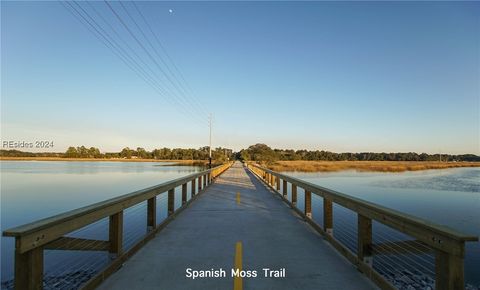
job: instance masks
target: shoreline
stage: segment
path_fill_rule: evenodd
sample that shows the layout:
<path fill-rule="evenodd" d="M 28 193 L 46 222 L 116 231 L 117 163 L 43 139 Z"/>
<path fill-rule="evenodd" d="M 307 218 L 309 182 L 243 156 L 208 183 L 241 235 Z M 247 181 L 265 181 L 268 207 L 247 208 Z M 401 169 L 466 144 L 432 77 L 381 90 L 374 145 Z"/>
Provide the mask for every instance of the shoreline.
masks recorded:
<path fill-rule="evenodd" d="M 0 161 L 55 161 L 76 162 L 74 161 L 81 162 L 154 162 L 163 163 L 172 162 L 180 164 L 201 163 L 208 163 L 208 160 L 170 160 L 148 159 L 140 159 L 108 158 L 74 158 L 52 157 L 0 157 Z"/>
<path fill-rule="evenodd" d="M 272 164 L 266 165 L 270 170 L 278 172 L 334 172 L 352 170 L 360 172 L 390 172 L 394 173 L 410 171 L 435 170 L 455 168 L 476 167 L 480 167 L 480 162 L 450 162 L 428 161 L 278 161 Z"/>
<path fill-rule="evenodd" d="M 394 173 L 410 171 L 433 170 L 456 168 L 475 167 L 480 167 L 480 162 L 451 162 L 429 161 L 309 161 L 300 160 L 296 161 L 277 161 L 271 164 L 262 164 L 266 167 L 277 172 L 335 172 L 353 170 L 360 172 L 390 172 Z M 52 157 L 0 157 L 0 161 L 50 161 L 73 162 L 139 162 L 162 163 L 173 163 L 178 166 L 187 165 L 195 165 L 200 166 L 208 164 L 208 160 L 170 160 L 148 159 L 100 158 L 74 158 Z"/>

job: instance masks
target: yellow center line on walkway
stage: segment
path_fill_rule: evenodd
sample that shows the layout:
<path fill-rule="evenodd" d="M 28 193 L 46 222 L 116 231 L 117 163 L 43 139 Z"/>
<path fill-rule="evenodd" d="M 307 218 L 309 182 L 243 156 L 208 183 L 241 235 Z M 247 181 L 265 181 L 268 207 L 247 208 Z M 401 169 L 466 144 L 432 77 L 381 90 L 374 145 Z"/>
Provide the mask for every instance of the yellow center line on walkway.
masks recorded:
<path fill-rule="evenodd" d="M 235 253 L 235 264 L 234 266 L 236 270 L 237 268 L 239 273 L 242 269 L 242 244 L 239 240 L 236 244 Z M 242 277 L 238 276 L 235 276 L 234 279 L 234 290 L 242 290 L 243 288 L 243 284 Z"/>
<path fill-rule="evenodd" d="M 236 203 L 239 204 L 240 204 L 240 192 L 237 192 L 236 197 Z"/>

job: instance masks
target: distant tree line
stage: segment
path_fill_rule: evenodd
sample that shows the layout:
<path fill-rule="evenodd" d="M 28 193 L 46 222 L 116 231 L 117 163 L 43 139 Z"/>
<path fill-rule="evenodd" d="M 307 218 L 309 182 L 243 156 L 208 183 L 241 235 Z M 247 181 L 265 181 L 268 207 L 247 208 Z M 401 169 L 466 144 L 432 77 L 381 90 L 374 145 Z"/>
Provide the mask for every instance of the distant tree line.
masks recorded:
<path fill-rule="evenodd" d="M 218 162 L 223 162 L 227 160 L 239 159 L 246 160 L 268 162 L 295 160 L 330 161 L 443 161 L 475 161 L 480 162 L 480 156 L 472 154 L 453 155 L 447 154 L 433 154 L 408 152 L 406 153 L 377 153 L 371 152 L 349 153 L 337 153 L 321 150 L 312 150 L 273 149 L 264 144 L 255 144 L 236 153 L 233 150 L 219 147 L 212 150 L 212 159 Z M 126 147 L 119 152 L 108 152 L 102 153 L 98 148 L 94 147 L 88 148 L 84 146 L 74 147 L 72 146 L 67 149 L 65 153 L 55 153 L 47 152 L 39 153 L 25 152 L 17 150 L 0 150 L 0 156 L 5 157 L 51 157 L 74 158 L 98 158 L 109 159 L 113 158 L 134 159 L 181 160 L 208 160 L 209 152 L 207 145 L 198 149 L 168 148 L 161 148 L 148 151 L 140 147 L 133 149 Z"/>
<path fill-rule="evenodd" d="M 146 159 L 169 160 L 208 160 L 209 156 L 209 147 L 204 147 L 197 149 L 188 149 L 176 148 L 172 149 L 168 148 L 155 149 L 151 151 L 148 151 L 143 148 L 139 147 L 135 149 L 131 149 L 128 147 L 123 148 L 120 152 L 108 152 L 102 153 L 98 148 L 94 147 L 86 148 L 88 147 L 82 146 L 74 147 L 72 146 L 67 149 L 65 153 L 55 153 L 45 152 L 39 153 L 25 152 L 17 150 L 0 150 L 0 156 L 5 157 L 49 157 L 72 158 L 90 158 L 109 159 L 113 158 L 134 159 Z M 235 157 L 232 149 L 219 147 L 212 150 L 212 159 L 218 162 L 222 162 L 233 159 Z"/>
<path fill-rule="evenodd" d="M 105 153 L 105 158 L 123 158 L 128 159 L 135 158 L 165 160 L 208 160 L 209 156 L 209 150 L 208 146 L 197 149 L 190 148 L 186 149 L 180 148 L 166 148 L 155 149 L 151 151 L 147 151 L 143 148 L 137 146 L 136 150 L 128 147 L 123 148 L 119 153 Z M 212 159 L 218 161 L 223 161 L 232 160 L 234 157 L 233 150 L 225 148 L 219 147 L 212 150 Z"/>
<path fill-rule="evenodd" d="M 68 158 L 104 158 L 104 155 L 100 153 L 99 149 L 95 147 L 86 148 L 85 146 L 82 146 L 78 147 L 69 147 L 65 153 L 63 157 Z"/>
<path fill-rule="evenodd" d="M 255 144 L 237 153 L 237 157 L 243 160 L 260 161 L 267 162 L 295 160 L 328 161 L 480 161 L 480 156 L 472 154 L 455 155 L 445 154 L 432 154 L 422 153 L 420 154 L 412 152 L 402 153 L 376 153 L 372 152 L 350 153 L 337 153 L 321 150 L 317 150 L 311 151 L 307 150 L 273 149 L 264 144 Z"/>
<path fill-rule="evenodd" d="M 0 152 L 0 156 L 3 157 L 55 157 L 59 158 L 64 157 L 64 153 L 46 152 L 37 152 L 35 153 L 31 152 L 27 152 L 16 150 L 5 150 L 1 149 Z"/>

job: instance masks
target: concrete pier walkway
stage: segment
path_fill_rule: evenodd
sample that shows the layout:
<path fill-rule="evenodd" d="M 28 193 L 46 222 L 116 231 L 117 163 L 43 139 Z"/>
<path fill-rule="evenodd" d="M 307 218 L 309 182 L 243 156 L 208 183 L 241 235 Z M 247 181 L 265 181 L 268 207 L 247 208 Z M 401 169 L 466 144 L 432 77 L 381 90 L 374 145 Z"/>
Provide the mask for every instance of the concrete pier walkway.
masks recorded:
<path fill-rule="evenodd" d="M 275 195 L 260 181 L 237 162 L 200 195 L 186 210 L 181 213 L 137 253 L 125 263 L 123 267 L 107 279 L 98 289 L 234 289 L 234 280 L 231 276 L 231 270 L 240 260 L 243 270 L 256 270 L 258 276 L 254 278 L 243 278 L 241 284 L 237 283 L 236 290 L 245 289 L 370 289 L 378 289 L 350 263 L 334 249 L 300 217 L 283 202 L 279 196 Z M 186 277 L 186 268 L 197 270 L 206 270 L 223 268 L 226 272 L 226 278 L 198 278 L 194 280 Z M 278 269 L 285 268 L 286 278 L 265 278 L 263 268 Z M 241 242 L 241 251 L 235 246 Z"/>

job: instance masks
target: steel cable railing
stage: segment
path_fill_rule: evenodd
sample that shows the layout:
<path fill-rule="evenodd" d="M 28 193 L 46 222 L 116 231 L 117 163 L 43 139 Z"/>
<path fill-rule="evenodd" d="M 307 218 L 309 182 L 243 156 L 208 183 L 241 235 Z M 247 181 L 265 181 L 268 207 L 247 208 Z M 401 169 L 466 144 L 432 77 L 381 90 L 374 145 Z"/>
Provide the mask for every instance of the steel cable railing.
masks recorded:
<path fill-rule="evenodd" d="M 322 198 L 315 195 L 313 196 L 312 197 L 312 218 L 316 224 L 317 223 L 319 225 L 323 225 L 323 200 Z"/>
<path fill-rule="evenodd" d="M 341 206 L 334 204 L 333 207 L 333 237 L 339 237 L 337 240 L 345 244 L 353 253 L 357 254 L 357 237 L 358 233 L 357 226 L 357 218 L 354 212 Z M 341 238 L 338 236 L 342 236 Z"/>
<path fill-rule="evenodd" d="M 100 267 L 108 262 L 108 253 L 89 251 L 85 251 L 97 241 L 84 239 L 82 242 L 76 244 L 77 251 L 45 250 L 45 266 L 44 289 L 75 289 L 92 277 L 99 269 L 91 266 L 93 265 Z M 99 239 L 104 237 L 100 237 L 103 230 L 108 229 L 108 219 L 102 219 L 67 235 L 68 237 L 87 238 L 95 238 Z M 72 240 L 65 242 L 65 248 L 71 246 L 74 242 Z M 56 264 L 49 264 L 48 260 L 56 261 Z M 59 254 L 62 258 L 58 258 Z"/>
<path fill-rule="evenodd" d="M 168 197 L 166 193 L 161 193 L 163 194 L 158 195 L 156 200 L 156 204 L 157 208 L 156 215 L 157 224 L 158 224 L 165 220 L 168 216 L 168 205 L 167 203 Z"/>
<path fill-rule="evenodd" d="M 81 259 L 79 259 L 74 263 L 70 263 L 61 268 L 57 267 L 60 263 L 53 266 L 54 272 L 47 270 L 46 275 L 52 283 L 45 283 L 46 288 L 58 289 L 73 288 L 78 287 L 85 282 L 100 270 L 105 265 L 110 261 L 108 255 L 104 253 L 94 252 L 87 254 L 87 251 L 83 251 Z M 125 219 L 129 221 L 124 224 L 124 234 L 123 236 L 124 246 L 126 250 L 132 247 L 135 243 L 146 235 L 147 231 L 147 227 L 145 222 L 145 210 L 147 206 L 146 201 L 135 206 L 125 210 Z M 71 235 L 80 236 L 80 233 L 84 233 L 89 230 L 92 232 L 94 224 L 82 229 Z M 86 241 L 79 245 L 86 249 L 96 241 Z M 164 204 L 168 196 L 164 196 L 156 202 Z M 103 220 L 96 223 L 108 226 L 107 220 Z M 71 274 L 78 274 L 81 273 L 81 277 L 76 276 Z M 68 259 L 72 260 L 72 256 Z M 99 232 L 97 229 L 95 232 Z"/>

